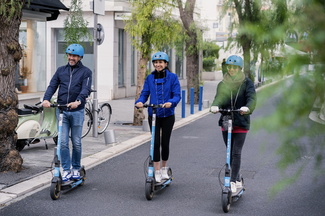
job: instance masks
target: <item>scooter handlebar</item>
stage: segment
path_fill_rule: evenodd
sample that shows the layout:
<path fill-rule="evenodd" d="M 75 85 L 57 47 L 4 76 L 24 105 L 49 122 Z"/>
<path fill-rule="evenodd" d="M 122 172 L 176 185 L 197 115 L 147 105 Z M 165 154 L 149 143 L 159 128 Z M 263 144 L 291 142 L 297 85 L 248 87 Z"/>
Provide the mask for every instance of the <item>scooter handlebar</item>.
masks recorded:
<path fill-rule="evenodd" d="M 163 106 L 163 104 L 156 104 L 158 105 L 152 104 L 144 104 L 143 107 L 146 108 L 150 107 L 155 108 L 162 108 Z"/>
<path fill-rule="evenodd" d="M 242 110 L 238 109 L 233 109 L 235 110 L 231 109 L 219 109 L 219 112 L 222 114 L 230 114 L 232 112 L 239 112 Z"/>
<path fill-rule="evenodd" d="M 64 104 L 51 104 L 50 107 L 55 107 L 62 108 L 66 108 L 69 106 L 66 104 L 62 105 Z"/>

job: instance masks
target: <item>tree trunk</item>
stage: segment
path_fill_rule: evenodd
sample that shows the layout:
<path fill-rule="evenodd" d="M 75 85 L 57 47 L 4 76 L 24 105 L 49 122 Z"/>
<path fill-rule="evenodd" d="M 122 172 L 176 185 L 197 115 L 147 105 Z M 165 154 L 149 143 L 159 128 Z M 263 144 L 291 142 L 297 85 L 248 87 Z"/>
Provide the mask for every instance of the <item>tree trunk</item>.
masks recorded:
<path fill-rule="evenodd" d="M 1 25 L 0 37 L 0 112 L 0 171 L 13 171 L 17 172 L 21 170 L 23 161 L 19 153 L 15 148 L 17 137 L 15 130 L 18 122 L 18 115 L 16 111 L 18 104 L 18 97 L 15 91 L 15 81 L 16 67 L 22 56 L 22 51 L 18 41 L 19 37 L 19 28 L 21 21 L 21 15 L 22 17 L 21 9 L 16 9 L 16 10 L 13 16 L 9 18 L 2 13 L 0 16 L 0 27 Z"/>
<path fill-rule="evenodd" d="M 190 89 L 194 87 L 194 103 L 198 104 L 199 98 L 199 83 L 200 79 L 199 74 L 199 62 L 198 39 L 197 28 L 194 21 L 194 11 L 196 0 L 187 0 L 184 5 L 184 8 L 181 0 L 177 0 L 178 6 L 180 12 L 180 16 L 187 36 L 186 41 L 186 59 L 187 63 L 186 67 L 187 81 L 187 88 L 188 92 L 187 97 L 189 103 L 190 101 Z"/>
<path fill-rule="evenodd" d="M 149 58 L 144 56 L 142 53 L 140 60 L 139 59 L 137 78 L 137 84 L 135 101 L 140 97 L 141 91 L 142 91 L 145 79 L 147 67 L 147 63 L 149 60 Z M 141 126 L 144 118 L 145 118 L 145 116 L 143 112 L 145 110 L 141 109 L 134 108 L 134 112 L 133 125 L 136 126 Z"/>
<path fill-rule="evenodd" d="M 186 57 L 187 63 L 186 67 L 187 75 L 187 89 L 188 95 L 187 93 L 187 98 L 188 104 L 190 101 L 190 92 L 191 88 L 194 88 L 194 103 L 197 104 L 199 100 L 199 65 L 198 60 L 199 62 L 199 57 L 198 53 L 193 53 L 195 54 L 187 54 Z"/>

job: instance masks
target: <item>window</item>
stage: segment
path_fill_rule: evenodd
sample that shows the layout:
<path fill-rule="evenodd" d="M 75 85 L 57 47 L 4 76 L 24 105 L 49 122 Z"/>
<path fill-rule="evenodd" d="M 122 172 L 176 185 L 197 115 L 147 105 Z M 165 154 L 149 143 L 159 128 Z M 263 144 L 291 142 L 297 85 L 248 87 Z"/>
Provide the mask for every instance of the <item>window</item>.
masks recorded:
<path fill-rule="evenodd" d="M 136 56 L 136 51 L 135 47 L 131 45 L 131 84 L 132 86 L 136 85 L 135 80 L 135 78 L 137 70 L 136 58 L 137 54 Z"/>
<path fill-rule="evenodd" d="M 124 29 L 119 29 L 118 34 L 118 87 L 124 87 Z"/>

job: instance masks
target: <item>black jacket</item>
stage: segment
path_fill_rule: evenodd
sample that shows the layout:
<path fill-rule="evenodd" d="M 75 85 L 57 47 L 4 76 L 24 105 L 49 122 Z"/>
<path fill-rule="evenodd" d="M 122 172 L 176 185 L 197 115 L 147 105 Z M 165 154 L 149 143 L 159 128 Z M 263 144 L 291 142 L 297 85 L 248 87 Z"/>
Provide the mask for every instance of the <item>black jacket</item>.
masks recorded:
<path fill-rule="evenodd" d="M 256 93 L 255 88 L 253 82 L 249 78 L 245 78 L 245 79 L 241 85 L 234 89 L 232 89 L 223 81 L 218 84 L 215 97 L 213 102 L 211 106 L 217 106 L 223 109 L 239 109 L 244 106 L 249 107 L 250 113 L 245 115 L 241 115 L 237 112 L 234 112 L 234 117 L 233 126 L 237 126 L 249 130 L 250 126 L 250 114 L 254 111 L 256 104 Z M 223 125 L 222 124 L 222 115 L 219 120 L 219 126 Z M 234 107 L 230 107 L 233 103 Z"/>
<path fill-rule="evenodd" d="M 58 96 L 58 104 L 67 104 L 78 100 L 82 103 L 76 108 L 69 111 L 76 111 L 81 109 L 85 107 L 86 99 L 90 93 L 92 82 L 92 73 L 90 69 L 83 65 L 80 60 L 73 68 L 68 64 L 64 66 L 59 67 L 56 72 L 53 76 L 47 89 L 44 95 L 43 100 L 50 100 L 55 92 L 59 87 Z"/>

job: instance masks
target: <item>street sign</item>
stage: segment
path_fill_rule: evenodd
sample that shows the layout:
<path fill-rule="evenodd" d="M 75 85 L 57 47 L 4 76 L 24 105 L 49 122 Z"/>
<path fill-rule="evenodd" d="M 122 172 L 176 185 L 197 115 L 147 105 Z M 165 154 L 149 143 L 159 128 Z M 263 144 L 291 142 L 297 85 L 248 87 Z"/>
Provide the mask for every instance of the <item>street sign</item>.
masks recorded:
<path fill-rule="evenodd" d="M 105 15 L 105 0 L 94 0 L 94 4 L 93 11 L 95 14 L 101 15 Z"/>

